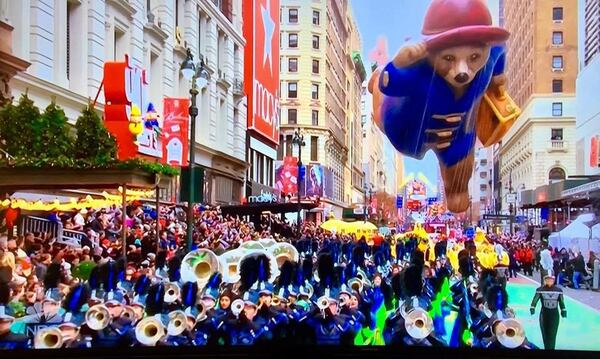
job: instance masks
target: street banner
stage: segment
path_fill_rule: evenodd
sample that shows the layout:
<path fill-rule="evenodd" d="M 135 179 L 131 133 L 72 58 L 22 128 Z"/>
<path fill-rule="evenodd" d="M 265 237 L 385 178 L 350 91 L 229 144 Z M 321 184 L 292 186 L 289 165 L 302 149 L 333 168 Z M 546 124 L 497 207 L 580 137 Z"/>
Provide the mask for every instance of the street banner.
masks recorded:
<path fill-rule="evenodd" d="M 163 103 L 163 118 L 164 118 L 162 147 L 163 147 L 162 156 L 162 162 L 174 166 L 188 166 L 189 139 L 188 132 L 190 99 L 177 98 L 164 98 Z"/>

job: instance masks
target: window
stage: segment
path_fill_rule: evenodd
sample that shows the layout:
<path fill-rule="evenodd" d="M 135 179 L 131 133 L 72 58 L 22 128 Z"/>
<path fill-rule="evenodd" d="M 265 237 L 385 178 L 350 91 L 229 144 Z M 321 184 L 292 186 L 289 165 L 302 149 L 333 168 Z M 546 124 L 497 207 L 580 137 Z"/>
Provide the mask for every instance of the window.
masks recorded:
<path fill-rule="evenodd" d="M 310 160 L 314 162 L 317 162 L 318 160 L 318 136 L 311 136 L 311 155 Z"/>
<path fill-rule="evenodd" d="M 312 110 L 312 125 L 314 126 L 318 126 L 319 124 L 319 111 L 317 110 Z"/>
<path fill-rule="evenodd" d="M 288 67 L 288 71 L 290 72 L 294 72 L 294 73 L 298 71 L 298 59 L 296 58 L 289 58 Z"/>
<path fill-rule="evenodd" d="M 563 69 L 563 57 L 561 56 L 553 56 L 553 60 L 552 65 L 553 69 Z"/>
<path fill-rule="evenodd" d="M 286 152 L 285 155 L 288 156 L 292 156 L 293 154 L 293 152 L 292 135 L 286 135 L 285 144 L 286 148 Z"/>
<path fill-rule="evenodd" d="M 289 9 L 289 15 L 288 20 L 289 18 L 289 23 L 298 23 L 298 9 Z"/>
<path fill-rule="evenodd" d="M 312 40 L 312 48 L 315 49 L 319 49 L 320 43 L 320 39 L 318 35 L 313 35 Z"/>
<path fill-rule="evenodd" d="M 561 102 L 557 102 L 552 104 L 552 115 L 557 117 L 558 116 L 562 116 L 563 114 L 563 105 Z"/>
<path fill-rule="evenodd" d="M 563 19 L 563 8 L 561 7 L 556 7 L 554 8 L 553 9 L 553 21 L 562 21 Z"/>
<path fill-rule="evenodd" d="M 297 83 L 295 82 L 292 82 L 288 83 L 288 98 L 297 98 Z"/>
<path fill-rule="evenodd" d="M 312 73 L 315 74 L 319 74 L 319 60 L 314 60 L 313 58 L 312 63 Z"/>
<path fill-rule="evenodd" d="M 552 83 L 552 89 L 553 93 L 562 93 L 563 91 L 563 81 L 561 80 L 553 80 Z"/>
<path fill-rule="evenodd" d="M 288 110 L 288 122 L 290 125 L 294 125 L 298 123 L 298 110 L 294 109 L 295 108 L 291 108 L 289 109 Z"/>
<path fill-rule="evenodd" d="M 292 33 L 290 34 L 289 35 L 289 39 L 288 46 L 291 48 L 297 48 L 298 46 L 298 34 Z"/>
<path fill-rule="evenodd" d="M 552 40 L 552 44 L 555 45 L 562 45 L 563 43 L 563 32 L 559 31 L 555 31 L 557 32 L 553 32 Z"/>
<path fill-rule="evenodd" d="M 311 91 L 312 95 L 311 95 L 313 100 L 318 100 L 319 98 L 319 85 L 317 84 L 312 84 L 311 89 Z"/>
<path fill-rule="evenodd" d="M 127 48 L 125 32 L 124 32 L 119 29 L 115 28 L 114 33 L 114 46 L 113 50 L 114 58 L 115 61 L 121 61 L 124 57 L 127 52 Z"/>
<path fill-rule="evenodd" d="M 551 184 L 553 183 L 562 181 L 566 179 L 566 174 L 564 170 L 560 168 L 556 167 L 550 170 L 549 175 L 549 181 Z"/>
<path fill-rule="evenodd" d="M 551 140 L 553 140 L 558 141 L 563 140 L 563 129 L 561 128 L 557 129 L 552 129 L 551 132 Z"/>
<path fill-rule="evenodd" d="M 312 19 L 312 24 L 317 26 L 320 25 L 320 12 L 316 10 L 313 10 Z"/>

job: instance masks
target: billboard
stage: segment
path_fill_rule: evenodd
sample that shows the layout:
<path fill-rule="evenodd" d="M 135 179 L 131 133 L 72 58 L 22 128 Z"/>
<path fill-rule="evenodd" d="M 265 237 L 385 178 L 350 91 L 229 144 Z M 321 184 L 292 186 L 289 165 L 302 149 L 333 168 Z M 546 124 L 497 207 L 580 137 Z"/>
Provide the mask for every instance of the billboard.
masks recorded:
<path fill-rule="evenodd" d="M 305 182 L 306 194 L 307 197 L 323 197 L 324 193 L 324 167 L 319 165 L 308 165 L 307 168 L 307 173 Z"/>
<path fill-rule="evenodd" d="M 283 194 L 287 195 L 289 194 L 296 195 L 298 191 L 298 173 L 297 158 L 289 156 L 286 156 L 283 161 L 279 161 L 276 163 L 275 178 L 275 188 Z M 303 195 L 301 192 L 301 196 Z"/>
<path fill-rule="evenodd" d="M 249 0 L 243 2 L 243 15 L 244 21 L 243 30 L 246 41 L 244 56 L 245 60 L 244 69 L 244 90 L 247 96 L 248 115 L 247 122 L 248 129 L 253 131 L 275 146 L 279 144 L 280 103 L 279 96 L 279 46 L 280 37 L 279 22 L 279 0 Z"/>

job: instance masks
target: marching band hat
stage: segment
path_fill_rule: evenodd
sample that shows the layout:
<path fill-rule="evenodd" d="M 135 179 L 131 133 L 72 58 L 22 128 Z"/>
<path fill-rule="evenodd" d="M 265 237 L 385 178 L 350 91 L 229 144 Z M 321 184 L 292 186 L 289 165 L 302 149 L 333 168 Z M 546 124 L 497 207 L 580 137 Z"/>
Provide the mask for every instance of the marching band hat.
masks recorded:
<path fill-rule="evenodd" d="M 46 290 L 45 296 L 43 300 L 43 302 L 50 302 L 59 303 L 61 300 L 61 293 L 58 288 L 52 288 L 47 291 Z"/>
<path fill-rule="evenodd" d="M 243 297 L 244 303 L 244 304 L 248 306 L 252 306 L 257 307 L 258 297 L 257 297 L 255 292 L 246 292 Z"/>
<path fill-rule="evenodd" d="M 124 303 L 124 296 L 122 292 L 118 290 L 114 291 L 111 291 L 106 294 L 105 299 L 105 304 L 110 305 L 123 305 Z"/>
<path fill-rule="evenodd" d="M 6 306 L 2 305 L 0 305 L 0 321 L 5 322 L 12 322 L 16 319 L 14 317 L 7 314 L 6 311 Z"/>
<path fill-rule="evenodd" d="M 544 276 L 544 280 L 547 279 L 555 279 L 555 276 L 553 270 L 549 270 L 547 274 Z"/>

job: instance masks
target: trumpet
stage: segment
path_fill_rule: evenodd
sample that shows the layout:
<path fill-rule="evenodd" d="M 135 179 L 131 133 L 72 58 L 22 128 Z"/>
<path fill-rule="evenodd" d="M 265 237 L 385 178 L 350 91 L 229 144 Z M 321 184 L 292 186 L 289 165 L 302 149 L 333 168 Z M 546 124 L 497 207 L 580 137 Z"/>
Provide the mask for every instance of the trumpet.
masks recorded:
<path fill-rule="evenodd" d="M 185 330 L 187 325 L 187 318 L 185 313 L 180 310 L 169 313 L 169 321 L 167 327 L 167 331 L 168 335 L 174 336 L 178 336 L 182 334 Z"/>
<path fill-rule="evenodd" d="M 364 285 L 363 281 L 360 279 L 356 277 L 355 278 L 351 278 L 348 282 L 348 286 L 354 291 L 359 293 L 362 292 Z"/>
<path fill-rule="evenodd" d="M 175 283 L 167 283 L 165 286 L 164 302 L 167 303 L 173 303 L 177 301 L 179 299 L 181 290 L 180 290 L 179 286 Z"/>
<path fill-rule="evenodd" d="M 155 346 L 165 335 L 166 329 L 160 319 L 157 318 L 157 316 L 152 316 L 146 318 L 142 320 L 136 325 L 135 332 L 136 339 L 142 344 L 148 346 Z"/>
<path fill-rule="evenodd" d="M 341 308 L 342 307 L 348 305 L 349 299 L 345 296 L 343 296 L 341 297 L 339 303 Z"/>
<path fill-rule="evenodd" d="M 124 318 L 129 320 L 133 323 L 135 323 L 137 320 L 136 315 L 134 309 L 130 306 L 125 306 L 125 307 L 122 314 L 120 315 Z"/>
<path fill-rule="evenodd" d="M 370 287 L 372 286 L 368 276 L 361 268 L 358 268 L 356 277 L 359 279 L 360 279 L 364 286 Z"/>
<path fill-rule="evenodd" d="M 511 319 L 505 319 L 496 324 L 496 328 L 494 329 L 494 333 L 497 339 L 503 346 L 507 348 L 512 349 L 519 347 L 523 344 L 525 340 L 525 336 L 524 329 L 521 323 L 515 319 L 509 318 Z"/>
<path fill-rule="evenodd" d="M 279 306 L 281 303 L 281 298 L 279 296 L 275 295 L 275 297 L 274 295 L 271 302 L 271 306 Z"/>
<path fill-rule="evenodd" d="M 200 310 L 199 314 L 196 317 L 196 322 L 201 321 L 203 321 L 207 316 L 207 307 L 206 307 L 200 303 L 197 306 Z"/>
<path fill-rule="evenodd" d="M 242 311 L 243 309 L 244 311 L 244 300 L 242 299 L 235 299 L 231 305 L 231 311 L 236 317 L 239 316 Z"/>
<path fill-rule="evenodd" d="M 320 310 L 324 310 L 328 308 L 329 306 L 329 298 L 325 297 L 327 296 L 321 296 L 317 301 L 317 306 Z"/>
<path fill-rule="evenodd" d="M 429 315 L 424 309 L 420 308 L 415 308 L 408 313 L 405 318 L 405 327 L 409 335 L 414 338 L 420 340 L 425 338 L 430 335 L 433 330 L 433 321 Z"/>
<path fill-rule="evenodd" d="M 62 333 L 58 327 L 47 327 L 42 329 L 37 332 L 34 338 L 34 349 L 56 349 L 61 348 L 63 344 L 64 338 Z"/>
<path fill-rule="evenodd" d="M 86 323 L 90 329 L 96 331 L 105 329 L 110 323 L 111 319 L 111 315 L 108 309 L 104 304 L 98 304 L 91 307 L 86 313 L 85 317 Z"/>

